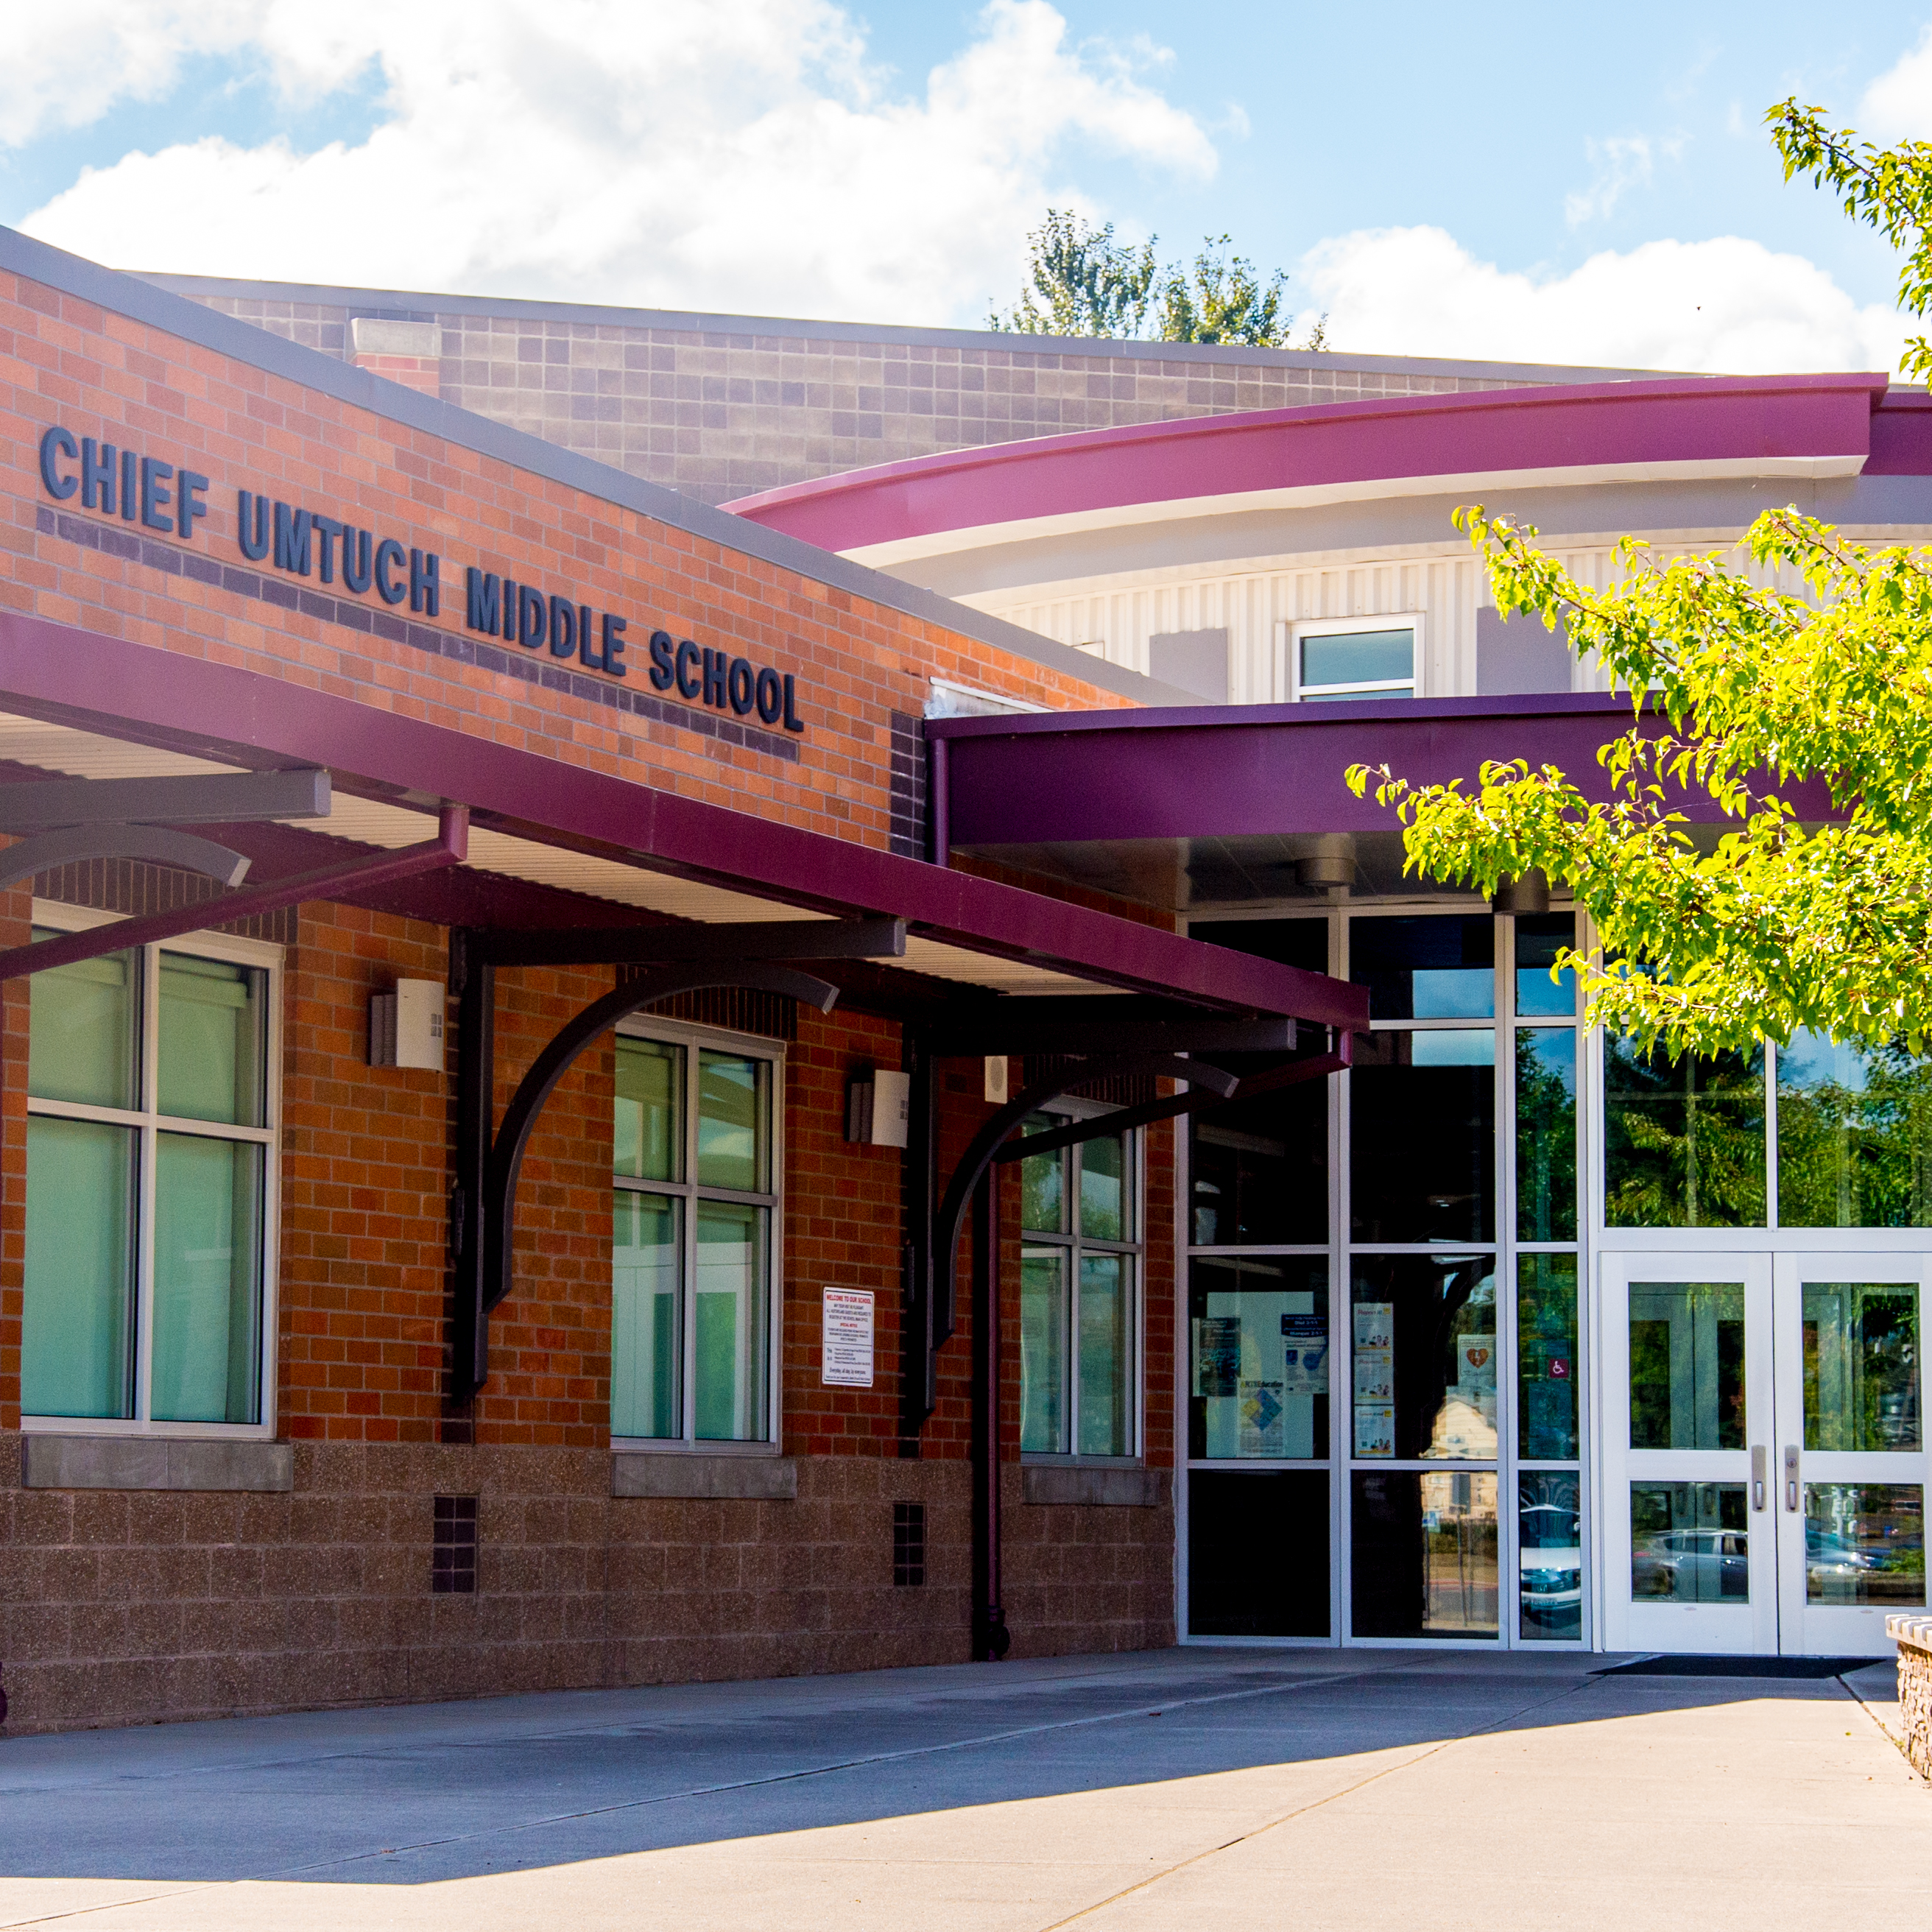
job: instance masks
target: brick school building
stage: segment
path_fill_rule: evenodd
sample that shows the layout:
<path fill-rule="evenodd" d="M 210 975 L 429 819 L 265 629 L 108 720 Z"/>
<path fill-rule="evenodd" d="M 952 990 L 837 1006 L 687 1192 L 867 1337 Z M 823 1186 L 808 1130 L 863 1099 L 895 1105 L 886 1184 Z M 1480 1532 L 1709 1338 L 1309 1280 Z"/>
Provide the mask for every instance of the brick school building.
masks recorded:
<path fill-rule="evenodd" d="M 1180 696 L 1140 676 L 0 230 L 0 1677 L 12 1732 L 360 1702 L 1164 1645 L 1174 1637 L 1175 1120 L 1255 1078 L 1315 1082 L 1342 1061 L 1367 996 L 1323 974 L 1206 944 L 1107 896 L 931 856 L 925 710 L 1125 709 Z M 1212 1049 L 1242 1052 L 1244 1076 L 1188 1064 Z"/>

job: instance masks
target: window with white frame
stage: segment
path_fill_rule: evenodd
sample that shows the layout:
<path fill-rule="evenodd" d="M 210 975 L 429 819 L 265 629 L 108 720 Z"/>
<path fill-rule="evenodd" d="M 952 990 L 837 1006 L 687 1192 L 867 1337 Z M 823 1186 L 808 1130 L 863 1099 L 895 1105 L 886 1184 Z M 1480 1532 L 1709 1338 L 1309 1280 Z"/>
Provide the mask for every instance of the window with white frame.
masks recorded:
<path fill-rule="evenodd" d="M 1127 1457 L 1138 1453 L 1139 1274 L 1141 1270 L 1137 1134 L 1099 1136 L 1022 1160 L 1022 1450 L 1028 1454 Z M 1041 1114 L 1028 1120 L 1028 1132 L 1064 1124 L 1064 1118 Z"/>
<path fill-rule="evenodd" d="M 278 947 L 211 934 L 136 948 L 34 974 L 31 979 L 22 1400 L 23 1415 L 145 1427 L 268 1424 L 276 1156 L 275 998 Z M 96 921 L 37 904 L 35 939 Z"/>
<path fill-rule="evenodd" d="M 613 1148 L 614 1210 L 611 1428 L 614 1437 L 676 1442 L 764 1442 L 773 1440 L 775 1314 L 778 1248 L 776 1106 L 782 1090 L 782 1058 L 770 1043 L 654 1027 L 652 1034 L 618 1036 Z"/>
<path fill-rule="evenodd" d="M 1353 619 L 1298 622 L 1284 626 L 1283 696 L 1294 702 L 1413 698 L 1418 693 L 1420 627 L 1415 620 Z"/>

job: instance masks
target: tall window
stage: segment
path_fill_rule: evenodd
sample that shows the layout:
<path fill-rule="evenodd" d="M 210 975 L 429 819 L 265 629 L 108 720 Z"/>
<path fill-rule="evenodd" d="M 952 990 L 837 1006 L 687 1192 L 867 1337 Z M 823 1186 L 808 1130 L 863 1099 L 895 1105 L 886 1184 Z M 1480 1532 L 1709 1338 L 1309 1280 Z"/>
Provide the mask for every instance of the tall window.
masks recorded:
<path fill-rule="evenodd" d="M 1022 1449 L 1030 1454 L 1126 1457 L 1137 1453 L 1138 1315 L 1138 1136 L 1101 1136 L 1022 1160 Z M 1028 1123 L 1030 1132 L 1063 1124 L 1055 1117 L 1038 1115 Z"/>
<path fill-rule="evenodd" d="M 1418 689 L 1418 631 L 1414 623 L 1358 620 L 1300 623 L 1286 627 L 1288 632 L 1283 696 L 1296 702 L 1414 698 Z"/>
<path fill-rule="evenodd" d="M 620 1036 L 613 1150 L 614 1186 L 612 1435 L 664 1442 L 765 1442 L 771 1439 L 777 1198 L 772 1121 L 781 1066 L 770 1050 L 744 1044 Z"/>
<path fill-rule="evenodd" d="M 31 981 L 22 1411 L 27 1415 L 143 1425 L 263 1424 L 272 1195 L 276 1166 L 272 1052 L 272 947 L 213 938 L 128 950 L 34 975 Z"/>

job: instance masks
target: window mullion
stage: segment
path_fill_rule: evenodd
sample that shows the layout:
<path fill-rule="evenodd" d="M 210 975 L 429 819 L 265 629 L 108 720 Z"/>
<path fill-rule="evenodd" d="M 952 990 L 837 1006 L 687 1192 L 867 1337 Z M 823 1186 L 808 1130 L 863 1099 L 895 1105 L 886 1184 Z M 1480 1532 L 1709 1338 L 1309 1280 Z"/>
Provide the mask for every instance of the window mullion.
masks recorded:
<path fill-rule="evenodd" d="M 136 1247 L 134 1271 L 136 1358 L 134 1415 L 143 1424 L 151 1420 L 154 1316 L 154 1262 L 158 1148 L 154 1110 L 158 1098 L 159 946 L 140 948 L 135 962 L 141 975 L 139 1004 L 140 1016 L 136 1098 L 143 1121 L 137 1132 L 137 1168 L 134 1235 Z"/>
<path fill-rule="evenodd" d="M 1063 1359 L 1066 1365 L 1067 1384 L 1065 1403 L 1067 1454 L 1078 1455 L 1081 1442 L 1079 1404 L 1082 1378 L 1078 1352 L 1081 1328 L 1079 1317 L 1080 1280 L 1080 1192 L 1082 1178 L 1082 1144 L 1076 1142 L 1067 1149 L 1064 1210 L 1068 1237 L 1066 1249 L 1067 1287 L 1064 1302 L 1068 1330 Z"/>
<path fill-rule="evenodd" d="M 696 1278 L 698 1206 L 698 1096 L 696 1089 L 699 1064 L 698 1049 L 688 1045 L 682 1047 L 678 1091 L 685 1118 L 680 1124 L 683 1154 L 684 1207 L 681 1234 L 680 1331 L 680 1439 L 688 1444 L 695 1442 L 696 1376 Z"/>

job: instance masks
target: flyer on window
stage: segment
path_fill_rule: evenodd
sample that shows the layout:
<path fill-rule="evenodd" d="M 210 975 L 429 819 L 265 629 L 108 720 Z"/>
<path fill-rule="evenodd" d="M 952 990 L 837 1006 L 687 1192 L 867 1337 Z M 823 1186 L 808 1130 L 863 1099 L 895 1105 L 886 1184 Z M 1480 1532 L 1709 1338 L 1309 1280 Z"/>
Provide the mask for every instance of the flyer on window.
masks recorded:
<path fill-rule="evenodd" d="M 1354 1408 L 1354 1455 L 1358 1458 L 1392 1457 L 1394 1453 L 1393 1404 L 1358 1404 Z"/>
<path fill-rule="evenodd" d="M 1326 1316 L 1318 1313 L 1286 1313 L 1280 1317 L 1283 1357 L 1283 1390 L 1286 1394 L 1306 1396 L 1326 1394 L 1328 1388 L 1328 1338 Z"/>
<path fill-rule="evenodd" d="M 1194 1322 L 1194 1396 L 1209 1398 L 1234 1396 L 1238 1394 L 1241 1351 L 1241 1325 L 1239 1316 L 1198 1317 Z"/>
<path fill-rule="evenodd" d="M 1279 1457 L 1285 1453 L 1283 1422 L 1286 1412 L 1280 1382 L 1256 1380 L 1242 1382 L 1238 1408 L 1240 1425 L 1238 1454 L 1244 1457 Z"/>
<path fill-rule="evenodd" d="M 1366 1302 L 1354 1304 L 1353 1352 L 1354 1455 L 1362 1458 L 1393 1456 L 1394 1451 L 1394 1437 L 1393 1303 Z"/>

